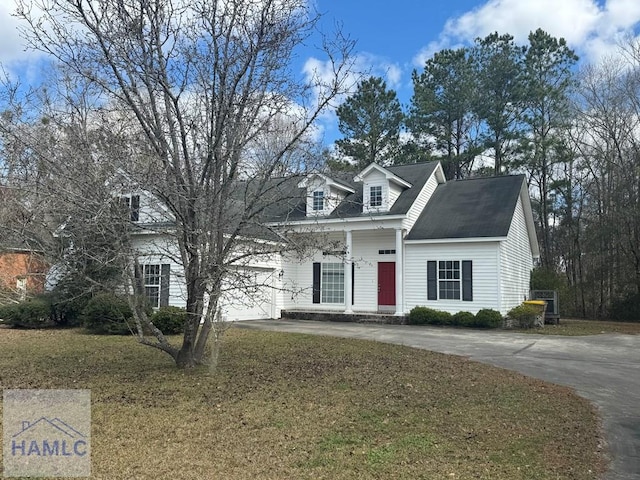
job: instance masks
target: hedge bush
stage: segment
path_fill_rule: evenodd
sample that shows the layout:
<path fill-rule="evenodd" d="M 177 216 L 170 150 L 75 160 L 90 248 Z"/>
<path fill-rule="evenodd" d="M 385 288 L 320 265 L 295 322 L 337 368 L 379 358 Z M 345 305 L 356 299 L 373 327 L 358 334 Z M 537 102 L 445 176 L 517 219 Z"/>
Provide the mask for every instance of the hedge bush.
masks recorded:
<path fill-rule="evenodd" d="M 456 326 L 469 327 L 473 327 L 475 324 L 475 316 L 471 312 L 465 311 L 460 311 L 452 315 L 452 324 Z"/>
<path fill-rule="evenodd" d="M 102 293 L 95 296 L 88 301 L 82 313 L 85 327 L 91 332 L 97 334 L 107 334 L 122 335 L 130 333 L 133 328 L 133 314 L 129 305 L 125 299 L 109 293 Z"/>
<path fill-rule="evenodd" d="M 536 318 L 540 315 L 540 308 L 533 305 L 526 304 L 522 304 L 513 308 L 508 312 L 507 317 L 513 321 L 513 327 L 516 328 L 529 329 L 534 327 Z"/>
<path fill-rule="evenodd" d="M 427 307 L 417 306 L 410 311 L 408 319 L 408 323 L 414 325 L 450 325 L 451 323 L 452 315 L 448 312 L 441 311 L 433 309 Z"/>
<path fill-rule="evenodd" d="M 465 327 L 488 328 L 499 328 L 502 326 L 503 318 L 499 311 L 489 309 L 481 309 L 475 316 L 471 313 L 466 311 L 460 311 L 453 315 L 447 312 L 437 310 L 421 306 L 413 308 L 409 313 L 408 324 L 419 325 L 448 325 Z"/>
<path fill-rule="evenodd" d="M 502 326 L 503 318 L 502 314 L 496 310 L 490 309 L 482 309 L 477 312 L 475 316 L 474 327 L 483 328 L 498 328 Z"/>
<path fill-rule="evenodd" d="M 52 310 L 49 301 L 45 298 L 36 297 L 17 304 L 12 304 L 0 307 L 0 316 L 6 324 L 16 328 L 41 328 L 53 326 L 52 315 Z"/>
<path fill-rule="evenodd" d="M 79 297 L 75 297 L 71 299 L 65 297 L 59 292 L 53 291 L 50 295 L 50 299 L 52 310 L 52 318 L 57 327 L 70 327 L 81 326 L 83 323 L 83 311 L 91 297 L 87 294 Z"/>
<path fill-rule="evenodd" d="M 184 325 L 186 318 L 186 310 L 183 308 L 172 306 L 160 307 L 156 312 L 152 314 L 150 319 L 155 326 L 165 334 L 169 335 L 183 333 L 184 331 Z"/>

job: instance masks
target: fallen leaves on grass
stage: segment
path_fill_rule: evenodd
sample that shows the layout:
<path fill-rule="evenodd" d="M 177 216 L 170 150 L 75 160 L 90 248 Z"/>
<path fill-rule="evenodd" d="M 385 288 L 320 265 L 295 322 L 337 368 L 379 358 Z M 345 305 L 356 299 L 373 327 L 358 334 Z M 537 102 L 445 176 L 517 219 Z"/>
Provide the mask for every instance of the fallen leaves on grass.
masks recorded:
<path fill-rule="evenodd" d="M 4 388 L 89 388 L 92 392 L 93 431 L 92 446 L 93 478 L 114 480 L 125 479 L 351 479 L 387 478 L 402 479 L 596 479 L 603 468 L 597 419 L 592 406 L 568 389 L 462 359 L 403 347 L 363 341 L 232 329 L 226 335 L 217 373 L 212 374 L 206 369 L 184 372 L 175 369 L 169 357 L 124 337 L 97 337 L 70 331 L 20 331 L 1 329 L 0 334 L 0 385 Z"/>

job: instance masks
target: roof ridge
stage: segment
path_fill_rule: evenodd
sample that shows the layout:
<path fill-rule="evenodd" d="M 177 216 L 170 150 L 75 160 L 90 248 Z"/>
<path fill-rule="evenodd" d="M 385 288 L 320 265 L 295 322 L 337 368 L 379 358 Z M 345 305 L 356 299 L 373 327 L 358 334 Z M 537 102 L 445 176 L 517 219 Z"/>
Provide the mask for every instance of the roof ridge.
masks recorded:
<path fill-rule="evenodd" d="M 467 181 L 478 180 L 492 180 L 504 178 L 508 178 L 525 177 L 525 174 L 509 174 L 507 175 L 503 175 L 483 176 L 471 177 L 458 179 L 448 180 L 447 183 L 463 182 Z"/>

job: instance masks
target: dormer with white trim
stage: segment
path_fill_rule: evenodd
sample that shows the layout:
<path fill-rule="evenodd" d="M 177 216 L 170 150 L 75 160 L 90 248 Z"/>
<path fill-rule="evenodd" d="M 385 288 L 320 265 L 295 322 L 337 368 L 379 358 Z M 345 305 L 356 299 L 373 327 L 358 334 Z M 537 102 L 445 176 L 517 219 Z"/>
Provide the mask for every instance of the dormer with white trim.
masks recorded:
<path fill-rule="evenodd" d="M 404 189 L 412 188 L 412 184 L 399 177 L 378 164 L 372 163 L 355 177 L 354 181 L 363 183 L 363 213 L 379 213 L 388 212 Z"/>
<path fill-rule="evenodd" d="M 298 188 L 306 188 L 306 213 L 307 217 L 320 216 L 325 216 L 330 214 L 348 194 L 356 193 L 354 189 L 345 183 L 337 181 L 323 174 L 316 173 L 308 176 L 298 183 Z"/>

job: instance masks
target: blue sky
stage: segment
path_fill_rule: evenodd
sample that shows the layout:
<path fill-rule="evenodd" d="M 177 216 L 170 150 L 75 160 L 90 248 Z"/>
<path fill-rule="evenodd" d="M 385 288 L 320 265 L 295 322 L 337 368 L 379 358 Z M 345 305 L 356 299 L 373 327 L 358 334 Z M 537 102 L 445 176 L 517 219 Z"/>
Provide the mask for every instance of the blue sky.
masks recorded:
<path fill-rule="evenodd" d="M 483 37 L 494 31 L 513 34 L 517 42 L 524 43 L 530 31 L 541 28 L 557 37 L 564 37 L 585 63 L 596 63 L 616 51 L 618 43 L 628 35 L 637 36 L 640 19 L 640 0 L 450 0 L 446 1 L 386 0 L 371 0 L 365 2 L 330 0 L 316 0 L 317 9 L 324 14 L 323 23 L 329 28 L 334 21 L 340 22 L 344 31 L 357 41 L 356 53 L 360 58 L 359 64 L 364 71 L 385 78 L 389 87 L 396 90 L 401 101 L 406 104 L 412 95 L 411 72 L 415 69 L 421 70 L 426 60 L 435 52 L 443 48 L 451 48 L 472 43 L 474 38 Z M 335 120 L 328 116 L 323 123 L 325 143 L 340 137 Z"/>
<path fill-rule="evenodd" d="M 492 32 L 510 33 L 520 42 L 524 43 L 529 32 L 540 27 L 556 37 L 564 37 L 584 62 L 596 62 L 616 51 L 616 44 L 628 34 L 636 35 L 640 21 L 640 0 L 383 0 L 310 0 L 324 16 L 321 25 L 326 31 L 332 31 L 335 22 L 340 23 L 344 32 L 356 41 L 357 66 L 360 71 L 385 78 L 389 87 L 395 89 L 403 103 L 407 103 L 411 95 L 411 71 L 420 68 L 435 51 L 471 43 L 475 37 L 483 37 Z M 10 15 L 15 9 L 14 0 L 0 0 L 0 65 L 13 75 L 19 72 L 25 83 L 38 76 L 37 57 L 34 53 L 26 53 L 16 29 L 17 20 Z M 322 120 L 322 129 L 327 143 L 339 137 L 334 116 L 328 114 Z M 317 52 L 302 50 L 300 61 L 300 71 L 312 64 L 321 68 L 325 59 L 317 56 Z"/>

